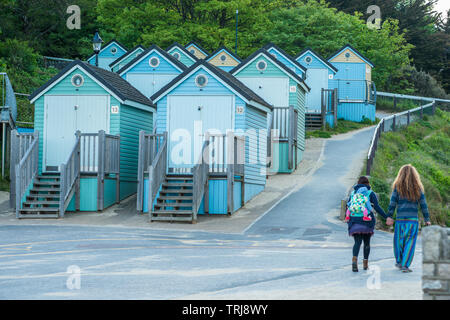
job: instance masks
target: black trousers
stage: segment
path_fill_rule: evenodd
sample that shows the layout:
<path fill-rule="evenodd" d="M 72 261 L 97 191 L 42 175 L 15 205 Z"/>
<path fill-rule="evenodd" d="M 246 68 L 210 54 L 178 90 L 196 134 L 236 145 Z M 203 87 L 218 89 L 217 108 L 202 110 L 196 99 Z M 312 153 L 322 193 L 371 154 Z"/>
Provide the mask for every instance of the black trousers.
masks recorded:
<path fill-rule="evenodd" d="M 360 249 L 362 242 L 364 242 L 363 251 L 363 255 L 366 260 L 368 259 L 370 252 L 370 242 L 371 234 L 355 234 L 353 235 L 355 243 L 353 247 L 353 256 L 354 256 L 358 257 Z"/>

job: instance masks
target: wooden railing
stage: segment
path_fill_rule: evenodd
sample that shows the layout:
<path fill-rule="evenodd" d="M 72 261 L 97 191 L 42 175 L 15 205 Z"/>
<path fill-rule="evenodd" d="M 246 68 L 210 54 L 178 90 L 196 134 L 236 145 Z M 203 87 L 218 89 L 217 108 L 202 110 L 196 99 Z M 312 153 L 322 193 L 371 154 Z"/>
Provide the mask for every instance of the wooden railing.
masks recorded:
<path fill-rule="evenodd" d="M 148 173 L 148 169 L 153 162 L 158 153 L 165 141 L 167 141 L 167 132 L 160 134 L 146 134 L 144 131 L 140 131 L 139 136 L 139 142 L 138 165 L 138 173 L 137 178 L 138 182 L 137 191 L 137 210 L 142 212 L 143 208 L 144 182 L 145 174 Z"/>
<path fill-rule="evenodd" d="M 76 201 L 76 210 L 79 211 L 79 198 L 80 168 L 80 147 L 81 143 L 80 136 L 81 135 L 80 131 L 77 131 L 75 144 L 66 162 L 60 165 L 60 189 L 59 212 L 59 217 L 63 217 L 66 209 L 72 196 L 74 192 L 77 192 Z"/>
<path fill-rule="evenodd" d="M 38 139 L 39 133 L 37 130 L 32 133 L 18 133 L 16 129 L 11 132 L 11 139 L 10 162 L 10 208 L 16 208 L 16 179 L 13 177 L 16 177 L 16 166 L 24 156 L 35 139 Z"/>
<path fill-rule="evenodd" d="M 378 124 L 373 135 L 367 156 L 366 175 L 370 175 L 376 151 L 378 147 L 378 143 L 382 133 L 390 131 L 395 131 L 403 126 L 408 126 L 412 122 L 422 119 L 425 113 L 430 113 L 428 114 L 434 115 L 435 111 L 435 103 L 434 101 L 430 103 L 422 106 L 389 116 L 382 119 Z"/>
<path fill-rule="evenodd" d="M 209 175 L 209 158 L 209 145 L 210 141 L 208 132 L 206 133 L 204 142 L 199 159 L 195 165 L 192 170 L 193 180 L 193 202 L 192 206 L 193 216 L 193 221 L 197 220 L 198 209 L 199 209 L 201 202 L 205 193 L 205 187 L 206 187 Z"/>
<path fill-rule="evenodd" d="M 19 218 L 19 211 L 21 208 L 21 201 L 28 189 L 30 185 L 38 174 L 39 160 L 39 136 L 37 130 L 31 143 L 24 153 L 20 158 L 20 160 L 15 169 L 15 190 L 16 212 L 16 217 Z"/>
<path fill-rule="evenodd" d="M 165 179 L 167 168 L 168 141 L 167 136 L 167 132 L 164 132 L 162 139 L 163 139 L 162 144 L 148 167 L 148 179 L 149 183 L 148 194 L 148 201 L 149 215 L 151 220 L 151 215 L 152 207 L 153 203 L 162 183 L 166 180 Z M 144 181 L 142 176 L 142 187 Z"/>

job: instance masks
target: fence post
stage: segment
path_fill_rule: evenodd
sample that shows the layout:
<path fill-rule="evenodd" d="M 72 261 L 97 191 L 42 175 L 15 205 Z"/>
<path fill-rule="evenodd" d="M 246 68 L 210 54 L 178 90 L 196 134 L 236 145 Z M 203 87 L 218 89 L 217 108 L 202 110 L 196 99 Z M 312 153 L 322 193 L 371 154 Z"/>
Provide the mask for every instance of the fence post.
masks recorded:
<path fill-rule="evenodd" d="M 395 111 L 397 107 L 397 100 L 395 96 L 393 98 L 393 105 Z"/>
<path fill-rule="evenodd" d="M 393 120 L 393 127 L 392 131 L 395 131 L 396 129 L 396 116 L 394 113 Z"/>
<path fill-rule="evenodd" d="M 294 107 L 290 104 L 288 111 L 289 109 L 288 118 L 288 146 L 288 169 L 292 169 L 293 168 L 294 154 L 293 150 L 294 146 Z"/>
<path fill-rule="evenodd" d="M 322 127 L 324 131 L 326 128 L 326 98 L 324 98 L 324 88 L 322 88 L 321 91 L 321 109 Z"/>
<path fill-rule="evenodd" d="M 120 203 L 120 147 L 121 139 L 120 134 L 118 134 L 117 151 L 117 159 L 118 163 L 116 177 L 116 204 Z"/>
<path fill-rule="evenodd" d="M 435 100 L 433 100 L 432 105 L 432 115 L 435 115 L 436 108 L 436 104 Z"/>
<path fill-rule="evenodd" d="M 411 124 L 410 123 L 410 112 L 408 109 L 407 116 L 407 125 Z"/>
<path fill-rule="evenodd" d="M 16 191 L 16 179 L 13 178 L 16 176 L 16 164 L 18 164 L 20 160 L 19 158 L 18 141 L 18 134 L 17 130 L 16 130 L 11 131 L 10 141 L 11 139 L 10 146 L 11 149 L 10 154 L 10 206 L 11 208 L 15 208 L 16 204 L 15 200 L 16 194 L 15 189 Z"/>
<path fill-rule="evenodd" d="M 65 164 L 61 164 L 60 169 L 61 174 L 60 175 L 60 195 L 59 204 L 59 217 L 62 218 L 64 217 L 64 212 L 65 196 L 66 192 L 65 187 L 65 178 L 66 180 L 65 169 L 66 168 Z"/>
<path fill-rule="evenodd" d="M 144 181 L 143 173 L 144 171 L 144 158 L 145 154 L 144 145 L 144 136 L 145 132 L 143 130 L 139 130 L 139 139 L 138 160 L 138 169 L 137 178 L 138 182 L 137 195 L 137 209 L 138 211 L 142 211 L 143 196 L 143 192 L 144 188 L 143 189 Z"/>
<path fill-rule="evenodd" d="M 81 161 L 81 134 L 80 130 L 76 130 L 77 144 L 77 158 L 76 163 L 75 165 L 77 169 L 76 170 L 78 173 L 75 184 L 75 209 L 76 211 L 80 211 L 80 191 Z"/>
<path fill-rule="evenodd" d="M 99 148 L 98 152 L 97 175 L 97 211 L 102 211 L 104 207 L 104 200 L 103 202 L 104 196 L 104 164 L 105 142 L 105 132 L 104 130 L 100 130 L 98 134 L 98 148 Z"/>
<path fill-rule="evenodd" d="M 420 108 L 420 116 L 422 120 L 423 118 L 423 105 L 421 105 Z"/>

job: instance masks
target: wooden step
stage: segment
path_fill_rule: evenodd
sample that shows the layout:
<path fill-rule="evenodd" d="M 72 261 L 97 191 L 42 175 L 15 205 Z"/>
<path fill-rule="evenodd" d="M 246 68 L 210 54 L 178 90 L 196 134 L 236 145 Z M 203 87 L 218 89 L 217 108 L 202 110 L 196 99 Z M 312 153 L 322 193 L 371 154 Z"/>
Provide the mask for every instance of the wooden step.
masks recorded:
<path fill-rule="evenodd" d="M 168 194 L 166 193 L 175 194 L 184 193 L 184 194 L 188 193 L 192 194 L 193 193 L 193 189 L 167 189 L 163 188 L 160 192 L 160 194 Z"/>
<path fill-rule="evenodd" d="M 156 208 L 171 207 L 177 208 L 175 207 L 192 207 L 193 205 L 193 203 L 191 202 L 189 203 L 157 203 L 153 206 Z"/>
<path fill-rule="evenodd" d="M 23 208 L 19 210 L 21 213 L 28 212 L 59 212 L 59 207 L 40 207 L 38 208 Z"/>
<path fill-rule="evenodd" d="M 46 213 L 42 214 L 38 213 L 19 213 L 19 219 L 38 219 L 36 218 L 43 219 L 52 219 L 59 218 L 59 213 Z"/>
<path fill-rule="evenodd" d="M 29 195 L 26 197 L 26 201 L 39 201 L 39 199 L 45 199 L 48 201 L 52 201 L 48 199 L 60 199 L 59 194 L 51 194 L 47 195 L 41 194 L 37 194 L 39 195 Z"/>
<path fill-rule="evenodd" d="M 164 187 L 193 187 L 193 183 L 171 183 L 165 182 L 161 185 Z"/>
<path fill-rule="evenodd" d="M 160 200 L 193 200 L 193 196 L 161 196 L 157 198 L 158 202 Z"/>
<path fill-rule="evenodd" d="M 58 181 L 37 181 L 32 184 L 35 186 L 58 186 L 58 187 L 60 186 L 60 182 Z"/>
<path fill-rule="evenodd" d="M 192 217 L 180 217 L 162 216 L 152 216 L 151 219 L 151 221 L 157 221 L 176 222 L 181 222 L 179 221 L 185 222 L 183 221 L 188 222 L 195 223 L 195 221 L 193 221 Z"/>
<path fill-rule="evenodd" d="M 171 215 L 175 214 L 176 215 L 191 215 L 193 214 L 192 210 L 154 210 L 153 209 L 152 214 L 165 215 Z"/>
<path fill-rule="evenodd" d="M 60 189 L 58 188 L 33 188 L 30 190 L 30 194 L 32 191 L 32 193 L 41 192 L 60 192 Z"/>
<path fill-rule="evenodd" d="M 25 206 L 34 205 L 59 205 L 59 201 L 55 201 L 37 200 L 32 200 L 30 201 L 26 201 L 22 204 Z"/>

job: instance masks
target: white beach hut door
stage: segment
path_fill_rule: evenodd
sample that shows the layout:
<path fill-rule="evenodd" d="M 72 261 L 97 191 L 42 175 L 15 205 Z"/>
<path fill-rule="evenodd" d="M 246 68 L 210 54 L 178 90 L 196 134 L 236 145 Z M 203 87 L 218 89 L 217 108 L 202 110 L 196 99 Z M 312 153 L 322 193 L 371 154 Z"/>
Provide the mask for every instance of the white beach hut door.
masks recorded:
<path fill-rule="evenodd" d="M 179 173 L 188 172 L 199 158 L 203 142 L 205 132 L 209 131 L 212 133 L 221 133 L 225 134 L 227 130 L 232 129 L 232 110 L 233 96 L 169 96 L 169 149 L 168 158 L 169 172 Z"/>
<path fill-rule="evenodd" d="M 321 112 L 321 89 L 328 89 L 328 69 L 308 69 L 307 71 L 306 84 L 311 88 L 310 92 L 306 96 L 306 106 L 308 111 Z"/>
<path fill-rule="evenodd" d="M 66 162 L 68 157 L 74 146 L 75 140 L 75 133 L 78 129 L 83 133 L 95 133 L 102 129 L 108 132 L 108 96 L 45 96 L 45 103 L 44 154 L 44 171 L 58 171 L 61 164 Z"/>

